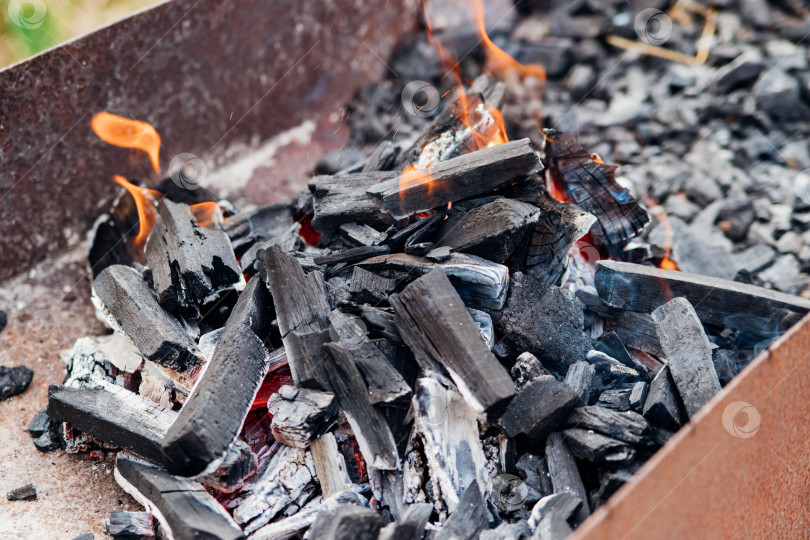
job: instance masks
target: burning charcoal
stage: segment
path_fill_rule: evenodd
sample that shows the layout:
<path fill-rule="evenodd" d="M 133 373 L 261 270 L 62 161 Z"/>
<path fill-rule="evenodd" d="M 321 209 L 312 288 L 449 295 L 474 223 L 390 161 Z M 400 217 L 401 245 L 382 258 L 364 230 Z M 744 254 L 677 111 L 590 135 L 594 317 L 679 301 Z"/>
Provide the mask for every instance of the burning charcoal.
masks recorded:
<path fill-rule="evenodd" d="M 284 386 L 268 401 L 268 411 L 273 417 L 271 426 L 274 438 L 283 444 L 300 448 L 307 448 L 311 442 L 330 429 L 337 418 L 339 412 L 334 394 L 290 386 Z"/>
<path fill-rule="evenodd" d="M 31 437 L 36 438 L 40 437 L 50 429 L 52 421 L 47 414 L 46 409 L 38 411 L 30 423 L 27 429 Z"/>
<path fill-rule="evenodd" d="M 621 412 L 598 406 L 587 406 L 574 409 L 569 416 L 567 422 L 567 426 L 588 430 L 592 430 L 607 436 L 635 445 L 645 445 L 648 439 L 649 424 L 642 416 L 634 412 Z"/>
<path fill-rule="evenodd" d="M 334 333 L 351 353 L 357 366 L 363 374 L 368 389 L 369 399 L 372 404 L 376 405 L 385 403 L 390 404 L 407 400 L 411 394 L 411 389 L 400 374 L 383 354 L 368 338 L 352 317 L 348 316 L 337 310 L 330 312 L 329 319 Z"/>
<path fill-rule="evenodd" d="M 403 515 L 400 519 L 385 526 L 380 532 L 379 540 L 421 540 L 424 534 L 426 525 L 433 511 L 433 505 L 426 503 L 415 503 L 407 506 Z"/>
<path fill-rule="evenodd" d="M 534 491 L 536 495 L 533 499 L 531 491 L 527 497 L 526 502 L 534 502 L 544 496 L 552 493 L 552 487 L 545 459 L 546 458 L 529 453 L 525 453 L 520 457 L 515 466 L 520 476 L 530 489 Z"/>
<path fill-rule="evenodd" d="M 536 531 L 544 521 L 557 521 L 561 522 L 560 524 L 548 523 L 543 524 L 542 531 L 537 537 L 544 539 L 548 536 L 543 536 L 544 530 L 550 528 L 555 529 L 562 526 L 567 526 L 570 532 L 570 527 L 567 523 L 568 519 L 575 515 L 584 502 L 575 494 L 568 491 L 562 491 L 544 497 L 537 502 L 532 509 L 528 522 L 528 526 L 532 531 Z M 548 538 L 554 538 L 557 536 L 552 536 Z"/>
<path fill-rule="evenodd" d="M 36 489 L 33 484 L 28 484 L 26 485 L 12 490 L 7 493 L 7 501 L 34 501 L 38 499 Z"/>
<path fill-rule="evenodd" d="M 559 381 L 550 375 L 545 375 L 536 378 L 523 387 L 507 407 L 506 411 L 498 422 L 509 437 L 514 437 L 520 434 L 524 434 L 533 439 L 539 440 L 545 437 L 548 433 L 562 425 L 570 410 L 580 402 L 580 398 L 571 387 Z"/>
<path fill-rule="evenodd" d="M 521 388 L 536 378 L 542 375 L 550 375 L 550 372 L 544 368 L 538 359 L 531 352 L 525 352 L 519 355 L 515 363 L 511 369 L 511 375 L 518 387 Z"/>
<path fill-rule="evenodd" d="M 127 336 L 131 339 L 145 357 L 163 366 L 180 371 L 194 370 L 204 361 L 196 346 L 179 322 L 159 305 L 152 291 L 137 271 L 129 267 L 118 265 L 108 267 L 97 276 L 93 285 L 94 293 Z"/>
<path fill-rule="evenodd" d="M 682 415 L 676 388 L 668 366 L 664 366 L 658 373 L 651 383 L 649 392 L 645 401 L 643 411 L 644 417 L 654 424 L 666 429 L 677 430 L 682 423 Z"/>
<path fill-rule="evenodd" d="M 464 199 L 489 193 L 493 189 L 504 184 L 514 182 L 530 174 L 538 172 L 542 166 L 528 139 L 521 139 L 481 150 L 436 163 L 425 171 L 416 169 L 397 177 L 377 182 L 367 190 L 368 195 L 393 217 L 404 217 Z M 384 175 L 378 172 L 377 178 Z"/>
<path fill-rule="evenodd" d="M 388 245 L 392 248 L 392 251 L 404 251 L 406 245 L 413 245 L 413 238 L 417 239 L 430 236 L 441 226 L 447 215 L 444 211 L 438 211 L 430 216 L 418 219 L 409 225 L 391 235 L 388 241 Z"/>
<path fill-rule="evenodd" d="M 568 203 L 556 201 L 545 195 L 538 195 L 535 202 L 541 210 L 538 221 L 529 227 L 524 243 L 518 247 L 518 253 L 515 257 L 519 263 L 518 269 L 547 284 L 557 286 L 561 285 L 568 274 L 569 260 L 569 251 L 574 244 L 588 232 L 596 221 L 596 217 Z"/>
<path fill-rule="evenodd" d="M 383 242 L 387 236 L 385 232 L 380 232 L 368 225 L 353 223 L 345 223 L 340 226 L 339 229 L 345 239 L 350 243 L 356 246 L 372 246 L 377 245 Z"/>
<path fill-rule="evenodd" d="M 152 271 L 153 283 L 160 304 L 170 311 L 181 311 L 186 317 L 196 318 L 200 316 L 200 307 L 226 290 L 243 283 L 243 277 L 227 235 L 218 227 L 202 227 L 186 205 L 174 203 L 163 197 L 157 207 L 159 216 L 151 232 L 144 248 L 148 265 Z"/>
<path fill-rule="evenodd" d="M 473 481 L 465 491 L 457 506 L 439 531 L 435 535 L 434 540 L 471 540 L 478 537 L 479 532 L 488 527 L 488 517 L 489 511 L 485 503 L 477 481 Z"/>
<path fill-rule="evenodd" d="M 687 413 L 690 418 L 721 389 L 712 358 L 712 347 L 705 334 L 704 330 L 692 305 L 685 298 L 676 298 L 653 311 L 652 316 L 658 326 L 659 339 L 666 353 L 667 363 Z"/>
<path fill-rule="evenodd" d="M 474 483 L 486 486 L 485 467 L 486 459 L 480 442 L 476 414 L 458 392 L 447 388 L 434 378 L 423 377 L 417 380 L 413 402 L 415 421 L 415 429 L 422 439 L 433 491 L 447 510 L 452 513 L 458 505 L 462 494 Z"/>
<path fill-rule="evenodd" d="M 378 171 L 368 171 L 336 176 L 315 176 L 309 180 L 309 189 L 314 195 L 314 216 L 312 220 L 312 227 L 321 232 L 332 232 L 344 223 L 360 223 L 368 225 L 387 226 L 394 223 L 394 219 L 387 213 L 381 210 L 371 197 L 366 193 L 368 189 L 384 180 L 395 177 L 397 173 Z"/>
<path fill-rule="evenodd" d="M 318 271 L 306 274 L 297 260 L 276 246 L 272 246 L 265 251 L 266 279 L 267 286 L 272 294 L 278 319 L 279 328 L 285 346 L 292 375 L 296 385 L 320 390 L 325 389 L 326 379 L 319 352 L 326 336 L 322 333 L 328 328 L 328 316 L 330 309 L 322 275 Z M 302 341 L 310 343 L 311 347 L 305 347 Z"/>
<path fill-rule="evenodd" d="M 34 371 L 24 366 L 18 366 L 11 368 L 0 366 L 0 402 L 14 396 L 21 394 L 28 388 L 34 375 Z"/>
<path fill-rule="evenodd" d="M 105 527 L 107 534 L 115 538 L 122 538 L 128 540 L 145 540 L 149 538 L 155 538 L 155 519 L 149 512 L 136 512 L 112 511 Z"/>
<path fill-rule="evenodd" d="M 465 308 L 461 299 L 442 269 L 435 269 L 410 284 L 400 294 L 391 296 L 390 301 L 395 310 L 401 335 L 418 360 L 428 365 L 435 360 L 447 369 L 451 377 L 472 408 L 478 412 L 498 413 L 515 393 L 515 386 L 507 372 L 490 351 L 481 338 L 469 313 Z"/>
<path fill-rule="evenodd" d="M 604 247 L 611 254 L 618 255 L 628 242 L 642 231 L 650 219 L 646 211 L 636 202 L 627 189 L 620 186 L 615 179 L 615 166 L 611 166 L 595 161 L 589 153 L 578 143 L 573 135 L 552 130 L 545 130 L 547 164 L 553 181 L 564 190 L 574 203 L 597 218 L 597 223 L 591 230 L 591 234 L 597 245 Z"/>
<path fill-rule="evenodd" d="M 595 280 L 598 293 L 609 305 L 638 312 L 650 313 L 673 297 L 683 297 L 695 306 L 698 316 L 703 324 L 739 330 L 757 336 L 770 337 L 778 334 L 810 310 L 810 300 L 751 285 L 705 276 L 613 261 L 598 261 Z"/>
<path fill-rule="evenodd" d="M 495 200 L 467 211 L 436 241 L 436 245 L 450 247 L 453 251 L 473 254 L 500 263 L 506 261 L 521 241 L 527 228 L 538 220 L 541 211 L 536 207 L 515 199 L 497 198 Z"/>
<path fill-rule="evenodd" d="M 117 455 L 115 475 L 116 479 L 124 490 L 150 508 L 162 526 L 176 538 L 207 538 L 214 537 L 226 540 L 244 539 L 242 531 L 216 499 L 206 492 L 202 485 L 184 478 L 174 477 L 164 470 L 148 464 L 122 452 Z"/>
<path fill-rule="evenodd" d="M 523 351 L 528 351 L 537 356 L 550 367 L 564 374 L 567 366 L 584 359 L 591 346 L 590 340 L 584 334 L 584 317 L 583 308 L 570 291 L 547 285 L 536 279 L 521 273 L 517 273 L 512 276 L 510 291 L 504 308 L 499 315 L 505 341 L 515 355 Z"/>
<path fill-rule="evenodd" d="M 621 464 L 629 463 L 635 456 L 635 449 L 626 443 L 611 438 L 591 430 L 575 428 L 564 430 L 567 445 L 573 454 L 578 458 L 594 463 Z"/>
<path fill-rule="evenodd" d="M 649 386 L 646 382 L 640 381 L 633 385 L 630 394 L 629 400 L 631 409 L 637 411 L 641 411 L 643 407 L 649 390 Z"/>
<path fill-rule="evenodd" d="M 591 388 L 595 372 L 594 366 L 585 361 L 579 361 L 569 366 L 564 380 L 565 384 L 571 387 L 578 396 L 583 404 L 588 404 Z"/>
<path fill-rule="evenodd" d="M 167 433 L 162 443 L 168 470 L 183 475 L 198 474 L 220 459 L 236 438 L 269 367 L 269 354 L 262 339 L 269 335 L 272 316 L 270 296 L 261 279 L 257 275 L 250 282 L 241 295 L 226 324 L 213 355 L 182 408 L 178 417 Z"/>
<path fill-rule="evenodd" d="M 586 307 L 590 311 L 607 318 L 607 325 L 610 330 L 615 333 L 626 346 L 641 350 L 662 358 L 664 354 L 660 345 L 655 324 L 647 313 L 639 313 L 612 307 L 607 304 L 598 296 L 581 289 L 577 291 L 576 296 Z"/>
<path fill-rule="evenodd" d="M 329 497 L 346 489 L 350 482 L 346 471 L 345 464 L 341 459 L 334 434 L 326 433 L 311 442 L 310 450 L 323 497 Z"/>
<path fill-rule="evenodd" d="M 259 529 L 271 521 L 300 496 L 315 477 L 314 464 L 310 453 L 305 450 L 275 443 L 269 453 L 269 460 L 261 465 L 259 473 L 248 479 L 241 495 L 228 505 L 233 511 L 234 520 L 245 528 L 245 532 L 249 534 Z"/>
<path fill-rule="evenodd" d="M 228 449 L 216 470 L 204 476 L 202 480 L 205 485 L 224 493 L 233 493 L 239 490 L 247 478 L 256 472 L 258 465 L 257 458 L 248 444 L 240 440 L 236 440 Z"/>
<path fill-rule="evenodd" d="M 387 470 L 396 470 L 399 465 L 398 453 L 392 433 L 378 410 L 372 406 L 367 388 L 350 352 L 345 346 L 337 343 L 324 344 L 324 350 L 327 354 L 324 362 L 329 382 L 337 398 L 338 403 L 345 414 L 357 439 L 362 454 L 372 468 Z"/>
<path fill-rule="evenodd" d="M 507 267 L 475 256 L 453 253 L 447 261 L 436 263 L 428 259 L 407 254 L 399 253 L 371 258 L 358 265 L 369 270 L 391 270 L 412 275 L 424 274 L 437 267 L 441 267 L 468 306 L 481 309 L 501 310 L 505 302 L 509 286 L 509 271 Z"/>
<path fill-rule="evenodd" d="M 71 388 L 63 386 L 51 385 L 48 391 L 48 416 L 57 421 L 70 423 L 72 427 L 105 442 L 134 452 L 155 463 L 162 463 L 164 459 L 161 449 L 161 441 L 178 415 L 175 411 L 161 407 L 150 400 L 113 384 L 107 383 L 100 387 L 94 388 Z"/>
<path fill-rule="evenodd" d="M 321 539 L 329 539 L 352 538 L 358 540 L 377 540 L 382 523 L 379 514 L 373 510 L 352 504 L 339 504 L 328 512 L 319 512 L 317 519 L 304 537 L 312 540 Z"/>
<path fill-rule="evenodd" d="M 567 491 L 578 497 L 582 501 L 582 505 L 575 515 L 574 520 L 575 525 L 581 523 L 590 513 L 587 494 L 574 458 L 571 453 L 561 433 L 551 433 L 546 442 L 546 458 L 554 492 L 558 493 Z"/>
<path fill-rule="evenodd" d="M 233 249 L 240 250 L 258 241 L 282 237 L 294 226 L 291 205 L 278 203 L 260 207 L 252 211 L 237 213 L 223 222 L 222 229 L 229 237 Z"/>
<path fill-rule="evenodd" d="M 632 387 L 620 387 L 622 388 L 607 389 L 601 393 L 597 401 L 597 405 L 619 411 L 626 411 L 630 410 L 630 394 L 632 390 Z"/>
<path fill-rule="evenodd" d="M 373 257 L 390 253 L 390 248 L 387 246 L 362 246 L 345 250 L 329 255 L 322 256 L 314 258 L 315 264 L 325 266 L 343 264 L 353 264 L 367 259 Z"/>

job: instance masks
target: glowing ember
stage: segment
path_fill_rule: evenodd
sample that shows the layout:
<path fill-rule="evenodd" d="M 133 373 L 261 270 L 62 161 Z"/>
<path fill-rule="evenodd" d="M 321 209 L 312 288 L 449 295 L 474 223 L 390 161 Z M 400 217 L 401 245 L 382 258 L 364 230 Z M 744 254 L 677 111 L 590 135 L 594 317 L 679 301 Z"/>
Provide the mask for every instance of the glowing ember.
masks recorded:
<path fill-rule="evenodd" d="M 115 175 L 113 178 L 115 182 L 125 188 L 132 196 L 136 204 L 140 228 L 139 233 L 136 237 L 134 243 L 135 247 L 142 250 L 147 239 L 158 217 L 155 207 L 156 202 L 163 196 L 160 192 L 153 190 L 136 186 L 120 175 Z"/>
<path fill-rule="evenodd" d="M 95 115 L 91 122 L 91 126 L 96 135 L 104 141 L 115 146 L 136 149 L 145 151 L 150 157 L 155 172 L 160 172 L 159 156 L 161 141 L 159 134 L 151 124 L 141 121 L 125 118 L 104 111 Z"/>
<path fill-rule="evenodd" d="M 645 196 L 644 200 L 653 212 L 655 213 L 656 217 L 662 226 L 665 234 L 665 254 L 658 266 L 662 269 L 669 270 L 679 270 L 678 265 L 670 257 L 673 233 L 671 225 L 663 208 L 657 204 L 649 197 Z"/>
<path fill-rule="evenodd" d="M 252 411 L 266 407 L 269 399 L 273 394 L 277 393 L 282 386 L 294 384 L 289 368 L 285 367 L 267 375 L 265 379 L 262 383 L 258 392 L 250 409 Z"/>

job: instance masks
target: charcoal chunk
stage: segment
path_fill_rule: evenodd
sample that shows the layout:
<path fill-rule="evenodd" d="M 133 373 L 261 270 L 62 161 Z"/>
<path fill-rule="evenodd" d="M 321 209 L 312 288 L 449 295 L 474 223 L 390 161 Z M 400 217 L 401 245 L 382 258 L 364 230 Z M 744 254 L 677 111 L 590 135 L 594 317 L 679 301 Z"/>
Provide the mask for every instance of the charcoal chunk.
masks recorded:
<path fill-rule="evenodd" d="M 33 501 L 38 499 L 36 489 L 33 484 L 28 484 L 12 490 L 7 493 L 7 501 Z"/>
<path fill-rule="evenodd" d="M 5 400 L 9 398 L 23 393 L 29 386 L 34 375 L 34 371 L 24 366 L 18 366 L 10 368 L 4 366 L 0 366 L 0 401 Z"/>

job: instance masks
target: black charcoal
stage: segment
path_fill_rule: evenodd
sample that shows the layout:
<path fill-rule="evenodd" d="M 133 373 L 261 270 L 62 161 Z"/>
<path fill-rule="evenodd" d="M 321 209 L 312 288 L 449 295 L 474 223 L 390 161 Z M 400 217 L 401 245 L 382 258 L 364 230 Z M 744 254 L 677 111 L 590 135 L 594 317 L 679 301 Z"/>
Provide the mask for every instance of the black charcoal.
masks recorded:
<path fill-rule="evenodd" d="M 0 366 L 0 401 L 5 400 L 11 397 L 22 394 L 29 386 L 34 375 L 34 371 L 24 366 L 18 366 L 10 368 L 4 366 Z"/>

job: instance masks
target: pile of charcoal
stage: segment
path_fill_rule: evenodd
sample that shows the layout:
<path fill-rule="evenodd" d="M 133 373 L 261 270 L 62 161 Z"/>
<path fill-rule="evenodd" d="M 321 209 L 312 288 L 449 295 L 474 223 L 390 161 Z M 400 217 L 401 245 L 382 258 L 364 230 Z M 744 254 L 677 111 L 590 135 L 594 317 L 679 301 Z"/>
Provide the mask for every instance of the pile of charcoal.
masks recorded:
<path fill-rule="evenodd" d="M 547 129 L 540 145 L 525 139 L 506 141 L 494 112 L 502 103 L 505 85 L 483 76 L 457 95 L 414 139 L 380 143 L 366 157 L 335 173 L 315 176 L 296 200 L 241 213 L 203 191 L 185 192 L 166 182 L 143 250 L 132 248 L 138 213 L 127 195 L 98 221 L 92 243 L 93 299 L 99 317 L 114 331 L 109 336 L 81 338 L 65 356 L 69 374 L 63 385 L 50 387 L 47 413 L 38 416 L 38 445 L 74 452 L 118 450 L 115 478 L 151 515 L 113 513 L 110 529 L 147 535 L 157 527 L 175 538 L 487 538 L 563 538 L 609 497 L 763 347 L 810 310 L 810 301 L 758 286 L 656 267 L 668 257 L 636 239 L 650 220 L 647 212 L 615 179 L 615 169 L 584 149 L 572 135 Z"/>

